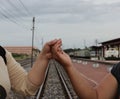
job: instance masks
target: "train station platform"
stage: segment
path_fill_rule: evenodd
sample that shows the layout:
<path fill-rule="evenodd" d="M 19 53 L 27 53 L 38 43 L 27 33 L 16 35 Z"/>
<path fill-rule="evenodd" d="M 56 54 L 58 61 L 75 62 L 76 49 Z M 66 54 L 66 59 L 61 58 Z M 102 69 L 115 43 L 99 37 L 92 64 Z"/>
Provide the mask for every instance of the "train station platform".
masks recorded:
<path fill-rule="evenodd" d="M 84 77 L 93 87 L 98 84 L 103 80 L 106 75 L 107 77 L 107 75 L 110 71 L 113 65 L 119 62 L 120 61 L 96 61 L 98 62 L 93 61 L 81 60 L 73 60 L 73 65 L 74 63 L 75 68 L 77 68 L 77 69 Z"/>

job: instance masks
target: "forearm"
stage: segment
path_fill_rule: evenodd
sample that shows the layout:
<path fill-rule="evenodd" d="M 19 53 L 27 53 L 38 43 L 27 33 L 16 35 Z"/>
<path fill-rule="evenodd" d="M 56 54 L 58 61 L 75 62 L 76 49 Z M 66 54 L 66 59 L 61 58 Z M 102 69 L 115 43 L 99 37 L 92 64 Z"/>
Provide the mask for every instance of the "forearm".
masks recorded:
<path fill-rule="evenodd" d="M 72 66 L 68 66 L 70 67 L 66 68 L 66 70 L 70 78 L 72 84 L 78 96 L 82 99 L 97 99 L 97 93 L 95 89 L 91 87 L 88 83 L 79 72 L 80 71 L 75 70 L 77 69 Z"/>
<path fill-rule="evenodd" d="M 32 68 L 28 74 L 28 77 L 31 82 L 36 85 L 39 86 L 41 85 L 44 79 L 45 73 L 48 63 L 49 60 L 44 57 L 44 56 L 40 54 L 36 60 Z"/>

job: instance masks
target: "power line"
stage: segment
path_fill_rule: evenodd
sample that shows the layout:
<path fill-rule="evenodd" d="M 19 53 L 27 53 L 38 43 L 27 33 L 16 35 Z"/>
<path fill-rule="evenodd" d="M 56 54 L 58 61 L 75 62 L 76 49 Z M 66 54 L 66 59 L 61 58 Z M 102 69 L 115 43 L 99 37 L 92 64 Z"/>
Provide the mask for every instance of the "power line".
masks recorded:
<path fill-rule="evenodd" d="M 9 6 L 11 6 L 15 9 L 12 5 L 10 5 L 10 3 L 6 2 L 8 3 L 4 2 L 1 2 L 0 11 L 2 13 L 1 16 L 4 17 L 1 19 L 0 20 L 4 20 L 3 19 L 3 18 L 9 20 L 10 21 L 13 23 L 14 23 L 26 29 L 27 31 L 28 29 L 29 28 L 30 31 L 30 28 L 27 26 L 29 25 L 26 25 L 23 23 L 20 22 L 23 21 L 24 23 L 25 20 L 24 21 L 22 17 L 18 17 L 18 15 L 17 15 L 18 11 L 17 12 L 17 13 L 16 13 L 12 13 L 16 11 L 14 10 L 12 10 L 9 8 L 8 7 L 9 4 Z M 8 4 L 8 5 L 5 5 L 7 4 Z M 8 1 L 9 1 L 10 0 L 8 0 Z M 19 14 L 19 16 L 20 16 L 20 15 Z"/>
<path fill-rule="evenodd" d="M 17 25 L 19 24 L 15 21 L 11 19 L 2 12 L 0 12 L 3 17 L 4 17 L 13 23 L 17 24 Z"/>
<path fill-rule="evenodd" d="M 15 11 L 21 13 L 21 15 L 24 14 L 22 15 L 27 15 L 21 11 L 16 5 L 9 0 L 7 0 L 8 2 L 6 3 L 9 3 L 14 10 L 17 10 Z"/>
<path fill-rule="evenodd" d="M 22 12 L 19 6 L 20 6 L 20 2 L 19 5 L 17 3 L 16 5 L 14 1 L 14 3 L 10 0 L 6 0 L 9 2 L 3 2 L 5 1 L 1 2 L 0 11 L 0 12 L 2 19 L 0 20 L 3 20 L 3 18 L 6 19 L 11 22 L 26 29 L 27 30 L 28 30 L 28 26 L 26 26 L 23 22 L 21 25 L 21 21 L 23 21 L 24 23 L 25 19 L 24 21 L 22 17 L 20 17 L 20 15 L 23 16 L 23 9 Z M 23 1 L 20 1 L 22 5 L 22 9 L 24 5 L 24 10 L 26 8 L 25 12 L 27 9 L 22 2 Z M 13 9 L 12 11 L 11 8 L 6 8 L 8 7 L 8 6 L 9 4 L 9 7 L 12 7 Z M 28 13 L 27 11 L 26 15 Z M 29 29 L 30 31 L 30 28 Z"/>
<path fill-rule="evenodd" d="M 3 10 L 3 9 L 0 5 L 1 11 L 0 9 L 0 13 L 4 18 L 17 25 L 23 27 L 28 30 L 25 26 L 18 23 L 17 20 L 11 19 L 13 18 L 8 17 L 9 14 L 9 16 L 13 16 L 8 13 L 8 15 L 6 15 L 5 12 L 7 11 Z"/>
<path fill-rule="evenodd" d="M 7 10 L 5 10 L 3 7 L 0 6 L 0 8 L 4 13 L 7 13 L 5 14 L 6 16 L 8 15 L 10 17 L 10 20 L 11 18 L 14 18 L 14 20 L 16 19 L 14 18 L 13 14 L 10 13 L 9 12 L 7 12 Z M 7 14 L 7 15 L 6 14 Z"/>
<path fill-rule="evenodd" d="M 19 18 L 21 22 L 21 20 L 24 21 L 22 17 L 20 17 L 20 14 L 18 18 L 18 11 L 15 12 L 15 9 L 11 10 L 11 8 L 8 8 L 8 5 L 12 6 L 10 4 L 9 5 L 7 1 L 7 5 L 8 4 L 7 6 L 5 2 L 1 4 L 1 10 L 5 10 L 3 11 L 12 18 L 17 19 L 18 20 Z M 17 12 L 17 13 L 16 14 L 16 12 Z"/>
<path fill-rule="evenodd" d="M 30 16 L 31 14 L 29 10 L 28 10 L 26 6 L 25 6 L 21 0 L 18 0 L 26 11 Z"/>

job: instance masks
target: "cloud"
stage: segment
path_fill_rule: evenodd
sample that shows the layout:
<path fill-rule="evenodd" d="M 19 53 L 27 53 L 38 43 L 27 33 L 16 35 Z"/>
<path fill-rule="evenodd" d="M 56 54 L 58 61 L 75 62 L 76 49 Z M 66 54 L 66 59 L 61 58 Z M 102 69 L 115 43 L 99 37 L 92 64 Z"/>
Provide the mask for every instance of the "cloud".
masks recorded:
<path fill-rule="evenodd" d="M 29 15 L 18 1 L 20 0 L 14 0 L 16 1 L 8 0 L 10 1 L 14 4 L 16 4 L 17 9 L 16 9 L 7 2 L 7 0 L 1 0 L 0 7 L 0 19 L 1 25 L 0 23 L 1 29 L 1 35 L 0 39 L 6 44 L 11 44 L 15 43 L 13 37 L 14 36 L 19 39 L 15 40 L 17 44 L 21 41 L 21 45 L 24 44 L 30 44 L 31 42 L 31 33 L 30 29 L 32 28 L 32 17 L 34 16 L 36 17 L 35 30 L 37 37 L 44 37 L 45 41 L 49 40 L 56 37 L 64 39 L 63 40 L 65 45 L 71 46 L 75 45 L 76 46 L 78 45 L 85 40 L 89 41 L 89 44 L 93 40 L 99 37 L 101 39 L 99 40 L 104 40 L 108 38 L 117 37 L 120 30 L 119 31 L 120 19 L 119 21 L 120 13 L 120 1 L 118 0 L 66 0 L 22 0 L 23 3 L 29 11 L 30 13 Z M 1 11 L 8 16 L 9 20 L 5 18 L 1 13 Z M 9 19 L 14 20 L 18 24 L 12 23 Z M 24 29 L 25 26 L 27 26 L 27 30 Z M 94 35 L 90 37 L 89 36 L 89 35 Z M 8 38 L 8 43 L 7 41 Z"/>
<path fill-rule="evenodd" d="M 110 3 L 99 3 L 91 2 L 91 0 L 87 1 L 79 0 L 55 0 L 47 1 L 49 0 L 46 0 L 42 1 L 36 1 L 36 5 L 34 7 L 32 4 L 30 8 L 34 8 L 30 10 L 35 13 L 32 13 L 41 21 L 39 22 L 46 23 L 72 23 L 89 22 L 94 22 L 99 21 L 97 22 L 104 21 L 109 21 L 109 20 L 118 18 L 120 15 L 119 13 L 118 15 L 118 11 L 120 11 L 119 7 L 120 3 L 120 2 Z"/>
<path fill-rule="evenodd" d="M 12 0 L 10 0 L 12 4 L 15 4 L 15 7 L 10 5 L 8 2 L 4 1 L 2 1 L 1 5 L 0 5 L 2 9 L 0 11 L 3 9 L 8 11 L 11 12 L 12 15 L 7 14 L 8 17 L 9 15 L 9 18 L 20 21 L 28 21 L 26 20 L 30 21 L 30 17 L 36 16 L 38 20 L 42 23 L 72 23 L 89 22 L 94 22 L 98 21 L 99 22 L 103 21 L 108 21 L 112 19 L 116 19 L 119 18 L 120 14 L 117 13 L 120 11 L 119 7 L 120 3 L 118 0 L 116 2 L 111 0 L 107 1 L 101 0 L 33 0 L 27 0 L 23 1 L 24 4 L 29 11 L 32 15 L 26 15 L 28 14 L 23 7 L 18 1 L 12 2 Z M 14 8 L 16 7 L 17 9 Z M 29 16 L 29 20 L 28 19 Z"/>

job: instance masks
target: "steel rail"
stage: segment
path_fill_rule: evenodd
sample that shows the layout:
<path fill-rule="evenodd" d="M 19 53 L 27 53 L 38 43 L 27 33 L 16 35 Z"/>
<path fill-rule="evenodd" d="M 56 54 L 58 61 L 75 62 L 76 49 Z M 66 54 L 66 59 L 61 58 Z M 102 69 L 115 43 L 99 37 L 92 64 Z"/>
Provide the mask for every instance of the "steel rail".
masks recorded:
<path fill-rule="evenodd" d="M 67 86 L 66 82 L 65 82 L 65 78 L 62 73 L 59 71 L 58 67 L 56 65 L 55 62 L 53 62 L 54 67 L 54 65 L 57 71 L 59 78 L 60 78 L 60 80 L 63 86 L 64 86 L 65 92 L 66 92 L 68 99 L 73 99 L 69 89 Z M 46 82 L 46 80 L 48 75 L 49 69 L 50 68 L 50 64 L 47 69 L 45 74 L 45 78 L 34 99 L 40 99 L 43 93 L 43 90 L 44 90 L 44 86 Z M 53 60 L 54 61 L 54 60 Z"/>
<path fill-rule="evenodd" d="M 69 99 L 73 99 L 71 93 L 70 95 L 69 87 L 68 89 L 67 85 L 65 81 L 65 78 L 61 72 L 59 70 L 58 66 L 56 66 L 55 62 L 54 64 L 55 66 L 60 78 L 62 83 L 63 83 L 65 89 L 69 98 Z"/>
<path fill-rule="evenodd" d="M 42 93 L 43 89 L 44 86 L 46 81 L 49 69 L 50 65 L 49 67 L 49 63 L 45 74 L 45 78 L 43 82 L 36 95 L 35 99 L 39 99 Z"/>

